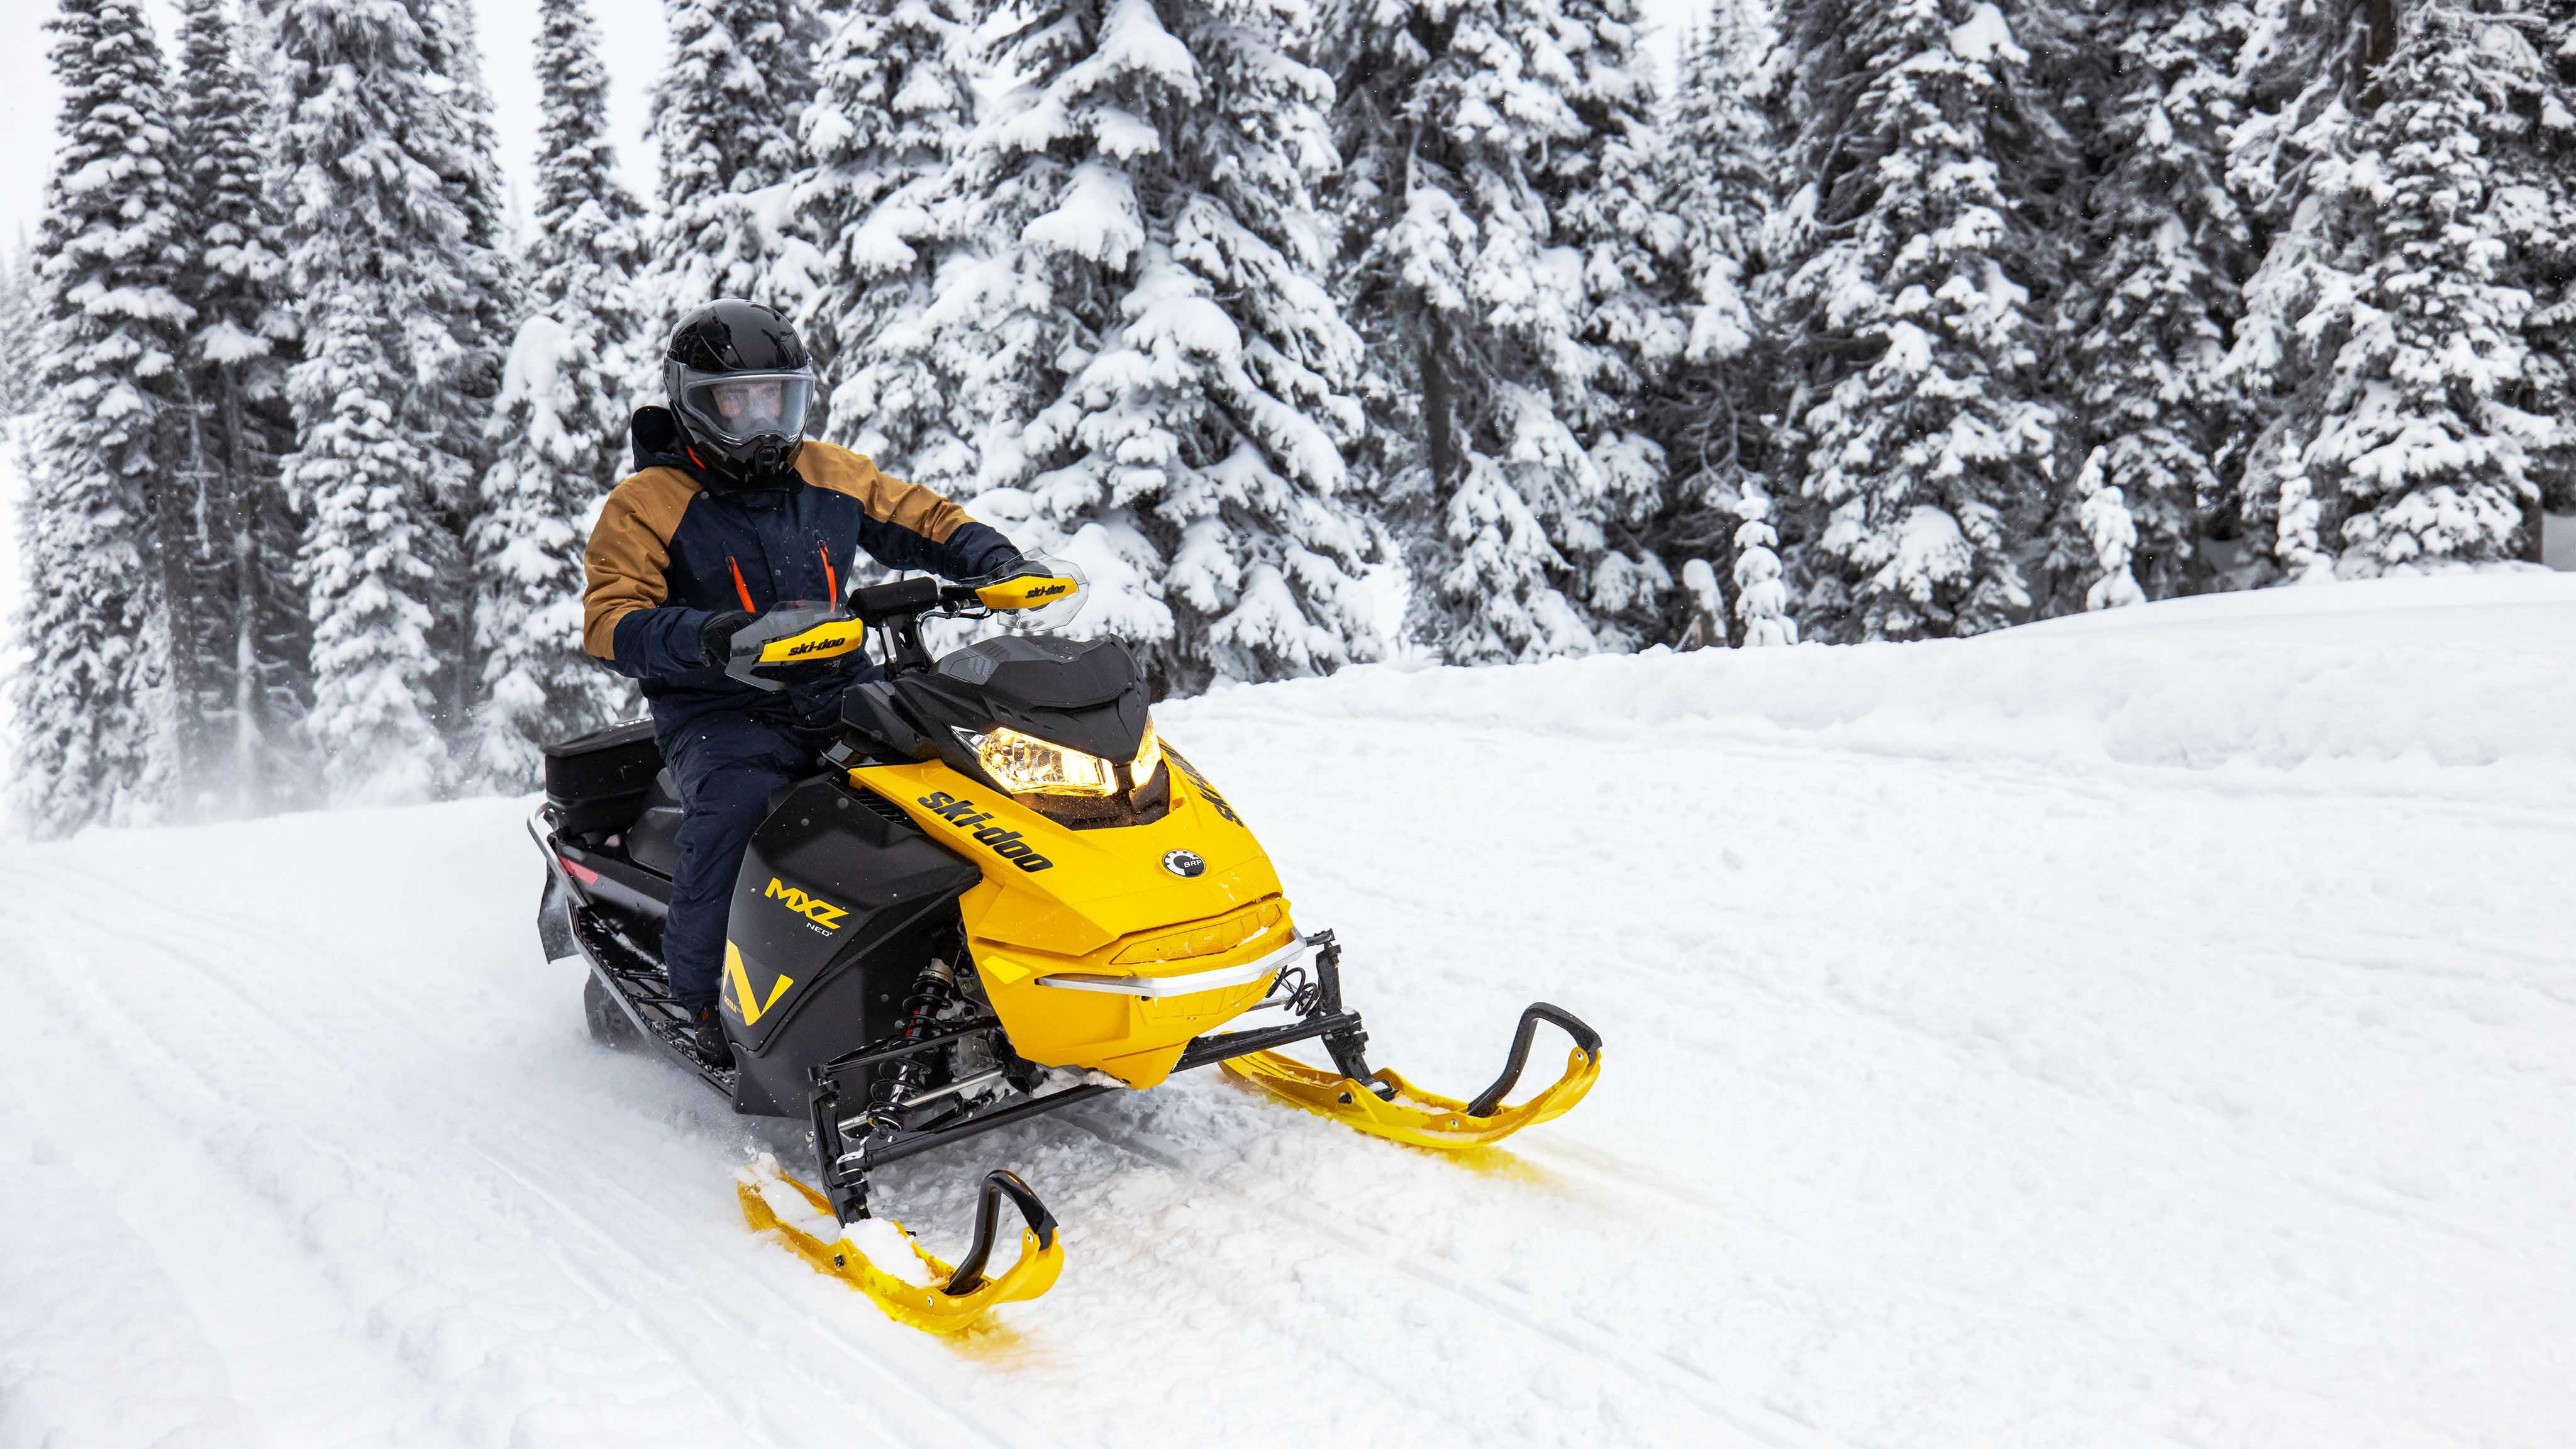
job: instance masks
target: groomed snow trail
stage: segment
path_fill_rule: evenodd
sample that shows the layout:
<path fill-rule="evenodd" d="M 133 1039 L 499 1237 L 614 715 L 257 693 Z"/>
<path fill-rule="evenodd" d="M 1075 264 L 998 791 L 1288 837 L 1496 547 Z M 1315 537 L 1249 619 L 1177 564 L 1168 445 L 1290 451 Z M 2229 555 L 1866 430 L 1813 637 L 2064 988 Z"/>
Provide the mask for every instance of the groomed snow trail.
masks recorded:
<path fill-rule="evenodd" d="M 1335 926 L 1377 1059 L 1462 1094 L 1491 1076 L 1518 1006 L 1543 997 L 1586 1015 L 1609 1041 L 1602 1084 L 1576 1113 L 1466 1162 L 1374 1142 L 1203 1073 L 905 1165 L 883 1183 L 884 1208 L 955 1253 L 983 1166 L 1022 1171 L 1066 1222 L 1067 1271 L 1055 1293 L 954 1344 L 905 1331 L 741 1227 L 728 1174 L 749 1149 L 795 1150 L 801 1133 L 735 1118 L 678 1071 L 586 1040 L 574 974 L 541 961 L 530 925 L 540 877 L 516 801 L 304 817 L 0 849 L 0 1445 L 249 1444 L 2377 1445 L 2563 1443 L 2576 1415 L 2576 931 L 2576 581 L 2511 575 L 2192 601 L 1951 645 L 1654 656 L 1480 672 L 1371 670 L 1172 705 L 1157 717 L 1263 834 L 1308 928 Z"/>

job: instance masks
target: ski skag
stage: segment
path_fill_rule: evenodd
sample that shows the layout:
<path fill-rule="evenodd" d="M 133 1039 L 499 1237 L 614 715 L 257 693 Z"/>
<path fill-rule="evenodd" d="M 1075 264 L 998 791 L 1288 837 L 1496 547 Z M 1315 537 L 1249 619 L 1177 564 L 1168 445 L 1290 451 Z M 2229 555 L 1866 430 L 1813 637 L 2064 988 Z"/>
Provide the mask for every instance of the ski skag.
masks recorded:
<path fill-rule="evenodd" d="M 701 1061 L 691 1046 L 659 956 L 682 811 L 647 727 L 624 726 L 548 747 L 548 800 L 529 824 L 550 870 L 539 924 L 549 957 L 582 959 L 593 1033 L 668 1051 L 744 1112 L 806 1119 L 815 1149 L 810 1183 L 764 1161 L 744 1170 L 735 1187 L 747 1223 L 907 1324 L 935 1333 L 965 1330 L 997 1306 L 1043 1295 L 1062 1273 L 1059 1226 L 1029 1184 L 1005 1170 L 985 1173 L 970 1250 L 952 1266 L 870 1211 L 870 1176 L 900 1161 L 1114 1091 L 1151 1089 L 1175 1072 L 1216 1065 L 1290 1102 L 1393 1141 L 1442 1150 L 1483 1146 L 1570 1110 L 1598 1079 L 1601 1038 L 1571 1013 L 1541 1002 L 1524 1011 L 1502 1077 L 1469 1101 L 1438 1096 L 1367 1064 L 1365 1027 L 1343 1004 L 1339 947 L 1330 932 L 1299 933 L 1269 858 L 1204 772 L 1162 744 L 1148 715 L 1142 671 L 1119 643 L 1008 636 L 980 641 L 933 662 L 920 642 L 919 619 L 1054 610 L 1082 593 L 1079 572 L 1050 564 L 971 589 L 918 579 L 853 591 L 845 609 L 775 610 L 736 637 L 733 673 L 823 647 L 848 651 L 869 631 L 884 645 L 888 677 L 851 688 L 822 771 L 784 791 L 751 841 L 729 912 L 721 1004 L 731 1064 Z M 1542 1023 L 1574 1040 L 1564 1076 L 1516 1106 L 1507 1106 Z M 1006 1207 L 1021 1220 L 1017 1258 L 989 1272 Z M 1316 1041 L 1335 1065 L 1318 1070 L 1281 1051 Z"/>

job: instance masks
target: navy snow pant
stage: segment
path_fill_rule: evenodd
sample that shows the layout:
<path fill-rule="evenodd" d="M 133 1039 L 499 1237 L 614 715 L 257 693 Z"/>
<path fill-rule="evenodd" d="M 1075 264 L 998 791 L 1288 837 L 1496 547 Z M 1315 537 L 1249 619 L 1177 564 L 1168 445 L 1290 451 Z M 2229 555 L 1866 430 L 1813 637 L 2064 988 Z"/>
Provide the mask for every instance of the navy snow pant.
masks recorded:
<path fill-rule="evenodd" d="M 801 731 L 785 720 L 717 710 L 697 716 L 659 739 L 663 756 L 674 777 L 685 812 L 679 835 L 679 861 L 664 936 L 664 955 L 675 998 L 691 1009 L 713 1005 L 718 997 L 730 902 L 749 840 L 765 816 L 774 790 L 812 771 L 815 732 Z"/>

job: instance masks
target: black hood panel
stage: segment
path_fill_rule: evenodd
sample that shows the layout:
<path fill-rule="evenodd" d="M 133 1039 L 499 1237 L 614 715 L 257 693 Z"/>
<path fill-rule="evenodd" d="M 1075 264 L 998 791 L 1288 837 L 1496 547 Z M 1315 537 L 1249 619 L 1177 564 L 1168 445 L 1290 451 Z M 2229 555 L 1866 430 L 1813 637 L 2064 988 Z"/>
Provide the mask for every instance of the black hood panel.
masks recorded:
<path fill-rule="evenodd" d="M 1144 682 L 1131 654 L 1114 640 L 1078 640 L 1039 636 L 1005 636 L 976 642 L 942 658 L 935 667 L 938 674 L 982 689 L 990 697 L 1025 709 L 1072 710 L 1113 703 L 1130 690 L 1141 690 Z"/>
<path fill-rule="evenodd" d="M 893 684 L 911 713 L 926 723 L 980 732 L 989 724 L 999 724 L 1062 746 L 1116 761 L 1131 760 L 1140 749 L 1149 707 L 1145 680 L 1132 655 L 1117 641 L 1010 636 L 979 641 L 942 658 L 931 673 L 907 675 Z"/>

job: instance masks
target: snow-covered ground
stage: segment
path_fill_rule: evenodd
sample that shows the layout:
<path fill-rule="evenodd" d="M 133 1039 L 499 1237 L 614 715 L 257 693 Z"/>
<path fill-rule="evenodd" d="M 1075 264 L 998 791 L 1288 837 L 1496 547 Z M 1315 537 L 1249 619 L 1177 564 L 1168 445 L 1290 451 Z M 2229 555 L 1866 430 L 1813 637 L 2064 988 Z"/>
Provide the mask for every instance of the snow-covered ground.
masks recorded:
<path fill-rule="evenodd" d="M 574 974 L 541 961 L 529 925 L 540 876 L 510 801 L 0 846 L 0 1445 L 241 1444 L 2387 1445 L 2564 1445 L 2576 1414 L 2576 933 L 2576 578 L 2530 575 L 2268 592 L 2061 623 L 1958 644 L 1655 656 L 1478 672 L 1373 670 L 1191 701 L 1162 718 L 1271 844 L 1306 925 L 1338 927 L 1380 1059 L 1450 1091 L 1482 1085 L 1524 1000 L 1557 1000 L 1604 1029 L 1606 1073 L 1584 1106 L 1481 1160 L 1447 1160 L 1364 1138 L 1201 1074 L 895 1169 L 883 1203 L 949 1254 L 962 1244 L 974 1169 L 1016 1167 L 1066 1220 L 1067 1270 L 1054 1294 L 955 1344 L 914 1335 L 741 1227 L 728 1174 L 747 1150 L 793 1138 L 729 1116 L 680 1072 L 587 1042 Z"/>

